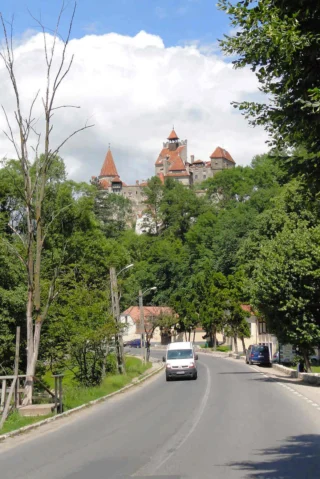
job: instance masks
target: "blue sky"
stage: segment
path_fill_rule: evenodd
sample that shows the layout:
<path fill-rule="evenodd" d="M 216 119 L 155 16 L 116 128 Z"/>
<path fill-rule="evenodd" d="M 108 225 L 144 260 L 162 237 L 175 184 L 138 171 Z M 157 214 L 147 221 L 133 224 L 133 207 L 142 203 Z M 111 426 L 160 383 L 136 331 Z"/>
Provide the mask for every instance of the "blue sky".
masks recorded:
<path fill-rule="evenodd" d="M 154 164 L 173 124 L 181 139 L 188 139 L 188 157 L 193 154 L 198 159 L 208 160 L 217 145 L 227 149 L 238 165 L 250 164 L 253 156 L 266 151 L 266 134 L 261 127 L 253 129 L 241 114 L 231 106 L 233 101 L 256 100 L 260 98 L 256 77 L 249 68 L 233 70 L 230 58 L 222 57 L 216 40 L 231 30 L 228 17 L 217 9 L 215 0 L 79 0 L 68 52 L 74 54 L 73 65 L 56 98 L 57 105 L 79 105 L 81 109 L 59 110 L 55 113 L 52 144 L 59 144 L 69 134 L 89 121 L 95 127 L 72 138 L 60 152 L 66 163 L 71 179 L 88 181 L 91 176 L 99 174 L 109 143 L 121 178 L 128 184 L 154 175 Z M 2 14 L 8 19 L 15 15 L 14 32 L 17 42 L 16 66 L 25 116 L 37 90 L 44 91 L 46 79 L 42 35 L 37 35 L 37 25 L 28 12 L 28 8 L 35 17 L 41 17 L 45 27 L 54 28 L 61 0 L 2 0 Z M 14 100 L 5 69 L 0 67 L 1 101 L 9 113 L 14 124 Z M 5 117 L 0 114 L 0 157 L 14 157 L 15 153 L 2 132 L 6 127 Z M 64 38 L 74 2 L 66 0 L 67 10 L 63 18 L 60 32 Z M 33 112 L 39 119 L 43 113 L 40 96 Z M 30 148 L 36 138 L 30 139 Z"/>
<path fill-rule="evenodd" d="M 227 16 L 218 10 L 214 0 L 79 0 L 72 36 L 78 38 L 88 33 L 102 34 L 112 32 L 133 36 L 142 30 L 161 36 L 166 47 L 174 46 L 197 41 L 204 44 L 212 44 L 225 33 L 229 31 L 229 24 Z M 60 4 L 59 0 L 9 0 L 1 7 L 4 17 L 9 19 L 14 12 L 15 18 L 15 33 L 20 35 L 27 29 L 36 28 L 36 23 L 29 17 L 28 8 L 37 18 L 41 13 L 44 24 L 52 26 Z M 72 2 L 66 2 L 68 6 L 68 11 L 71 11 Z"/>

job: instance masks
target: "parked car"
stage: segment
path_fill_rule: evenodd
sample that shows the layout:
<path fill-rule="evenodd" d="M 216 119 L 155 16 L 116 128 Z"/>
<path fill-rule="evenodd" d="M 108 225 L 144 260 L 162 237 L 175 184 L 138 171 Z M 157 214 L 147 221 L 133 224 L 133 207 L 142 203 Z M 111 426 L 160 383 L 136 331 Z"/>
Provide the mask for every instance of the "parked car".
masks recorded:
<path fill-rule="evenodd" d="M 128 347 L 137 348 L 141 348 L 141 339 L 139 338 L 135 339 L 134 339 L 124 343 L 124 346 Z"/>
<path fill-rule="evenodd" d="M 268 346 L 264 345 L 250 345 L 246 353 L 246 362 L 247 364 L 251 364 L 266 365 L 271 366 L 271 362 L 269 349 Z"/>

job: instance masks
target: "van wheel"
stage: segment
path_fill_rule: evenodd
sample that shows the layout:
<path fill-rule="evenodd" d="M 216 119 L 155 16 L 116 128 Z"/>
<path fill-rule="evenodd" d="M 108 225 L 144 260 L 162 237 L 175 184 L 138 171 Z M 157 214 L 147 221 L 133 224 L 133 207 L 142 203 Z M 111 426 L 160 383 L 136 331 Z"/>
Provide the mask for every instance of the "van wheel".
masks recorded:
<path fill-rule="evenodd" d="M 167 374 L 166 376 L 166 380 L 168 383 L 171 379 Z"/>
<path fill-rule="evenodd" d="M 193 380 L 197 380 L 197 373 L 195 373 L 192 378 Z"/>

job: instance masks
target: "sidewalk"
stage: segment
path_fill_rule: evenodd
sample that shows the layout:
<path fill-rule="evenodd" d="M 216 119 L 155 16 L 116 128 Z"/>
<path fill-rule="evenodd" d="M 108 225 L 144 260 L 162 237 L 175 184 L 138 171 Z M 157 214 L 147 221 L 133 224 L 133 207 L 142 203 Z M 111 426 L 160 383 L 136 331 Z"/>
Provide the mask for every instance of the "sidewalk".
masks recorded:
<path fill-rule="evenodd" d="M 276 381 L 284 387 L 290 390 L 295 394 L 304 397 L 306 400 L 314 405 L 317 405 L 320 409 L 320 389 L 319 385 L 312 385 L 303 381 L 302 379 L 298 378 L 293 378 L 280 371 L 273 368 L 265 367 L 255 365 L 253 366 L 247 366 L 254 369 L 258 372 L 264 375 L 267 381 Z M 235 357 L 230 357 L 228 353 L 215 352 L 211 351 L 206 351 L 205 354 L 215 357 L 223 357 L 226 359 L 233 361 L 239 361 L 239 359 L 235 359 Z M 245 357 L 240 357 L 240 362 L 244 361 Z M 199 353 L 203 353 L 205 351 L 199 351 Z"/>

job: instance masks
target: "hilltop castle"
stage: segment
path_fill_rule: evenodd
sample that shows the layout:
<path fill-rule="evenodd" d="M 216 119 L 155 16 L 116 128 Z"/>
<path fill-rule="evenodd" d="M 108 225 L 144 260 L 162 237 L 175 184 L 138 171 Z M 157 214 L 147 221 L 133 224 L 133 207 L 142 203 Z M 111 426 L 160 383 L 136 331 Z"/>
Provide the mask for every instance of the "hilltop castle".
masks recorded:
<path fill-rule="evenodd" d="M 155 163 L 155 174 L 164 184 L 165 178 L 173 178 L 188 187 L 201 183 L 206 179 L 212 177 L 218 172 L 235 166 L 235 162 L 228 151 L 220 147 L 216 148 L 207 161 L 195 159 L 194 155 L 190 155 L 190 162 L 188 162 L 187 149 L 187 140 L 180 140 L 178 136 L 173 127 L 173 129 L 165 142 Z M 98 177 L 93 176 L 91 182 L 96 185 L 102 190 L 106 192 L 119 194 L 131 200 L 135 213 L 140 217 L 145 207 L 143 202 L 144 198 L 143 188 L 148 184 L 145 182 L 140 182 L 137 180 L 135 185 L 128 185 L 121 180 L 116 167 L 110 146 Z"/>

